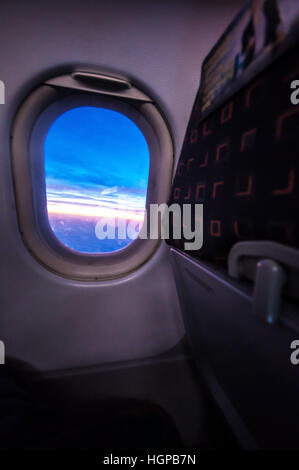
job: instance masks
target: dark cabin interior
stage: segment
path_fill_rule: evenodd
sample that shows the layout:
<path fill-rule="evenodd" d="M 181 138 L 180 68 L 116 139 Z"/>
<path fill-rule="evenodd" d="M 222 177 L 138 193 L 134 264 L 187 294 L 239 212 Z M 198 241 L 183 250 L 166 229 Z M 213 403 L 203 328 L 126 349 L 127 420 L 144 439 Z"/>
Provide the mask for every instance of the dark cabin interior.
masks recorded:
<path fill-rule="evenodd" d="M 294 0 L 250 0 L 94 1 L 4 0 L 1 5 L 0 130 L 1 293 L 0 334 L 0 453 L 70 451 L 75 458 L 79 451 L 97 452 L 101 456 L 171 455 L 165 463 L 184 463 L 174 455 L 196 455 L 202 451 L 298 450 L 299 428 L 299 306 L 299 219 L 298 214 L 299 180 L 299 4 Z M 117 231 L 111 222 L 117 213 Z M 161 204 L 163 215 L 153 211 Z M 121 226 L 128 232 L 122 240 Z"/>

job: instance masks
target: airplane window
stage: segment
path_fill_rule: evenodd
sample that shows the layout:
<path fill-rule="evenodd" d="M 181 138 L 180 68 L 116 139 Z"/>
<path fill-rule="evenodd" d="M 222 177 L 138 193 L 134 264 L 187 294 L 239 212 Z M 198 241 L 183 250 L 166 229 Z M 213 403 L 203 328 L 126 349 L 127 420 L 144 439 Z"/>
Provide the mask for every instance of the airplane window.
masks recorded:
<path fill-rule="evenodd" d="M 98 281 L 115 279 L 128 274 L 144 264 L 158 248 L 161 242 L 160 237 L 150 237 L 146 208 L 167 202 L 172 176 L 174 150 L 169 127 L 155 102 L 127 79 L 84 70 L 68 73 L 47 79 L 31 92 L 17 110 L 11 131 L 11 154 L 16 202 L 20 232 L 25 245 L 34 257 L 44 268 L 70 279 Z"/>
<path fill-rule="evenodd" d="M 122 249 L 130 244 L 138 236 L 144 217 L 149 171 L 149 149 L 144 135 L 134 122 L 122 113 L 104 108 L 92 106 L 79 106 L 63 113 L 53 122 L 47 133 L 44 147 L 46 191 L 48 219 L 52 230 L 59 241 L 72 250 L 83 253 L 107 253 Z M 134 229 L 128 230 L 128 225 L 133 223 Z"/>

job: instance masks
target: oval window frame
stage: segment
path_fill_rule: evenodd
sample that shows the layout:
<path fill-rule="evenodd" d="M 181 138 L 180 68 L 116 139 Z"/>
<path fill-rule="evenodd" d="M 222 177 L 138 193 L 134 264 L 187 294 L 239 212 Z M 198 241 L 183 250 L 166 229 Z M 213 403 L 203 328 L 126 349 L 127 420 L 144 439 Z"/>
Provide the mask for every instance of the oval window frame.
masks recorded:
<path fill-rule="evenodd" d="M 43 83 L 28 96 L 17 111 L 12 127 L 11 138 L 11 150 L 13 177 L 19 226 L 24 243 L 32 255 L 44 266 L 51 271 L 68 278 L 79 280 L 106 280 L 121 277 L 135 270 L 147 261 L 157 249 L 161 240 L 143 239 L 137 238 L 125 248 L 110 253 L 90 254 L 77 252 L 68 248 L 59 241 L 50 227 L 47 215 L 45 213 L 46 190 L 44 168 L 44 150 L 43 146 L 46 135 L 52 122 L 67 109 L 85 105 L 91 105 L 121 112 L 134 122 L 144 135 L 149 149 L 150 162 L 146 203 L 146 209 L 152 204 L 166 203 L 170 188 L 174 157 L 173 141 L 164 118 L 151 99 L 125 79 L 86 72 L 77 72 L 66 75 L 55 77 Z M 42 199 L 40 197 L 42 187 Z"/>

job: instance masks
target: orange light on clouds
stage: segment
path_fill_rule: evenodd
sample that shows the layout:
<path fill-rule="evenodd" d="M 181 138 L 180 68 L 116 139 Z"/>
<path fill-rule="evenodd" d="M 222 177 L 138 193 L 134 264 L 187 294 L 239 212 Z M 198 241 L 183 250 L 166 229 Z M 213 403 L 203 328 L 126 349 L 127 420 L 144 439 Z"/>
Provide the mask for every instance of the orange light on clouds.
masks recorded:
<path fill-rule="evenodd" d="M 124 210 L 101 207 L 100 206 L 84 205 L 65 203 L 60 203 L 48 202 L 47 208 L 49 214 L 80 216 L 83 217 L 88 217 L 103 218 L 101 217 L 129 220 L 144 221 L 144 212 L 136 212 L 128 210 Z"/>

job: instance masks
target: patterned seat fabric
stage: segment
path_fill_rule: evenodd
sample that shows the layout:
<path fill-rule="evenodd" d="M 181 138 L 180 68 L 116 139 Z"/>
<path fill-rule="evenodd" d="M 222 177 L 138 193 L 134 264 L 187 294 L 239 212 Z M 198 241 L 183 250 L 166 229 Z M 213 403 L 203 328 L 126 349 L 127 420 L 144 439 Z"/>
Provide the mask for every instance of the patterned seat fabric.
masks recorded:
<path fill-rule="evenodd" d="M 252 240 L 273 240 L 295 247 L 299 246 L 299 105 L 292 105 L 290 98 L 291 92 L 290 85 L 292 80 L 299 79 L 299 45 L 293 47 L 265 70 L 258 75 L 223 104 L 202 120 L 200 114 L 200 92 L 198 95 L 192 113 L 172 189 L 169 203 L 190 204 L 203 203 L 204 216 L 203 227 L 203 246 L 200 250 L 187 252 L 189 255 L 205 260 L 225 264 L 230 249 L 237 241 Z M 179 249 L 184 249 L 184 240 L 169 239 L 169 243 Z"/>

